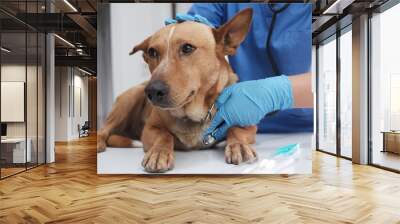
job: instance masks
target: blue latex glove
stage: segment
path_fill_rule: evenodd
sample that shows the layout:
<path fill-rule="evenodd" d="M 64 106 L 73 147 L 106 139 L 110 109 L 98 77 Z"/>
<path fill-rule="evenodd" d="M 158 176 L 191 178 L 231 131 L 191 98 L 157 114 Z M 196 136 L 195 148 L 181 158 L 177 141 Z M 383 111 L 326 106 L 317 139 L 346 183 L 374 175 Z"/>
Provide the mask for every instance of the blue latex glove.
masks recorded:
<path fill-rule="evenodd" d="M 175 19 L 169 18 L 164 21 L 165 25 L 167 25 L 184 22 L 186 21 L 190 21 L 202 23 L 211 27 L 214 28 L 214 27 L 206 18 L 196 14 L 197 15 L 183 14 L 177 14 Z"/>
<path fill-rule="evenodd" d="M 293 103 L 292 87 L 290 81 L 287 76 L 283 75 L 259 80 L 246 81 L 235 84 L 225 89 L 216 100 L 217 112 L 212 121 L 209 127 L 204 134 L 204 139 L 208 135 L 212 133 L 214 138 L 219 141 L 225 137 L 229 128 L 233 126 L 239 126 L 243 127 L 258 124 L 265 115 L 272 112 L 285 109 L 291 108 Z"/>

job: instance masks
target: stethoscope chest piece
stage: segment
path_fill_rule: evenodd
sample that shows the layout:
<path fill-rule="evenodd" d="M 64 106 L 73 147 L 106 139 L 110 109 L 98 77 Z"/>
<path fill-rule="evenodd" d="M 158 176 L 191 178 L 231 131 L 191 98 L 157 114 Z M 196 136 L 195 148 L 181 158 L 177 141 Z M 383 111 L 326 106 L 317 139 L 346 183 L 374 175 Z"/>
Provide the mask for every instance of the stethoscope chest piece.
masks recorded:
<path fill-rule="evenodd" d="M 203 142 L 205 145 L 209 145 L 214 143 L 216 140 L 216 138 L 212 135 L 214 134 L 208 134 L 208 135 L 204 137 Z"/>

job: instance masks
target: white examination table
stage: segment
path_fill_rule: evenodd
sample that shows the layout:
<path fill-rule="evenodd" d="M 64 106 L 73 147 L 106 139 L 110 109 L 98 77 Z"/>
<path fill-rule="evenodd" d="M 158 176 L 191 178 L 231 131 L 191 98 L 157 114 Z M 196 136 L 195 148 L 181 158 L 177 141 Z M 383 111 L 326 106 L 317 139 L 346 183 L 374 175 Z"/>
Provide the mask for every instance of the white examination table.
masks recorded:
<path fill-rule="evenodd" d="M 246 164 L 234 165 L 225 163 L 223 148 L 192 151 L 175 151 L 175 168 L 164 174 L 277 174 L 281 173 L 286 174 L 309 174 L 312 170 L 312 155 L 311 153 L 312 133 L 297 133 L 295 134 L 261 134 L 257 135 L 256 142 L 254 146 L 258 154 L 258 160 L 251 164 Z M 144 153 L 142 148 L 109 148 L 104 152 L 97 154 L 97 170 L 98 174 L 148 174 L 141 165 Z M 272 159 L 273 152 L 278 148 L 292 143 L 299 143 L 300 147 L 291 155 L 279 159 L 279 161 Z"/>

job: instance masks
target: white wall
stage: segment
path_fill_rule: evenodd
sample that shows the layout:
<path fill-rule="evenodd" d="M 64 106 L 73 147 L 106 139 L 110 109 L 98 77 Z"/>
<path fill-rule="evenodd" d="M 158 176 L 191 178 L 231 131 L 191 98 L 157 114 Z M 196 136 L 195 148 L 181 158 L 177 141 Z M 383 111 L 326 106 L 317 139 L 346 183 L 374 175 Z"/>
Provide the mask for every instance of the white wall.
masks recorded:
<path fill-rule="evenodd" d="M 68 93 L 68 87 L 70 83 L 68 73 L 68 67 L 56 67 L 55 70 L 55 115 L 55 141 L 66 141 L 68 138 L 68 127 L 67 123 L 68 113 L 68 102 L 69 98 Z"/>
<path fill-rule="evenodd" d="M 129 53 L 134 46 L 140 43 L 146 38 L 164 26 L 164 20 L 171 17 L 171 4 L 153 4 L 139 3 L 131 4 L 120 3 L 116 4 L 101 4 L 98 13 L 98 44 L 99 48 L 98 55 L 98 127 L 101 128 L 103 120 L 107 114 L 111 109 L 113 101 L 121 92 L 148 79 L 150 75 L 146 63 L 143 61 L 141 52 L 129 57 Z"/>
<path fill-rule="evenodd" d="M 20 64 L 15 63 L 11 64 L 3 64 L 1 67 L 1 81 L 18 82 L 24 82 L 26 87 L 26 101 L 22 102 L 23 106 L 19 108 L 1 107 L 2 112 L 6 111 L 9 113 L 18 113 L 16 112 L 6 110 L 20 110 L 19 113 L 26 114 L 26 121 L 24 117 L 23 122 L 7 122 L 7 137 L 12 138 L 24 138 L 26 135 L 29 140 L 30 146 L 32 153 L 32 161 L 36 162 L 36 158 L 39 158 L 39 163 L 44 163 L 45 138 L 44 140 L 45 131 L 44 102 L 45 98 L 44 82 L 43 83 L 44 74 L 41 66 Z M 24 89 L 22 89 L 20 93 L 25 94 Z M 7 96 L 2 95 L 2 98 Z"/>
<path fill-rule="evenodd" d="M 33 69 L 33 67 L 31 66 L 25 67 L 25 63 L 24 65 L 14 64 L 7 64 L 1 66 L 1 81 L 4 82 L 22 82 L 26 83 L 25 77 L 26 75 L 26 68 L 28 72 L 29 75 Z M 7 133 L 9 137 L 25 137 L 25 122 L 7 122 Z M 1 108 L 1 110 L 8 110 L 8 108 Z M 32 93 L 28 95 L 33 95 L 33 93 Z M 24 108 L 21 109 L 24 111 Z M 36 97 L 36 93 L 35 91 L 35 95 Z M 4 97 L 3 95 L 2 98 Z"/>
<path fill-rule="evenodd" d="M 193 4 L 194 3 L 176 3 L 176 13 L 179 13 L 186 14 L 190 8 Z"/>
<path fill-rule="evenodd" d="M 75 68 L 69 67 L 56 67 L 55 74 L 56 72 L 55 89 L 55 141 L 67 141 L 79 138 L 78 128 L 78 124 L 83 125 L 88 119 L 88 77 Z M 80 113 L 79 106 L 81 104 L 82 113 Z"/>
<path fill-rule="evenodd" d="M 6 64 L 1 66 L 1 81 L 10 81 L 25 82 L 26 75 L 28 76 L 29 86 L 36 86 L 36 81 L 30 76 L 33 75 L 36 77 L 36 66 L 28 66 L 16 64 Z M 36 121 L 37 117 L 36 113 L 32 113 L 32 111 L 36 112 L 36 106 L 37 108 L 36 99 L 36 88 L 27 88 L 27 106 L 32 108 L 27 108 L 28 132 L 28 137 L 32 130 L 36 130 Z M 7 133 L 8 137 L 25 137 L 25 127 L 26 122 L 7 122 Z M 1 108 L 1 110 L 7 110 L 7 108 Z"/>
<path fill-rule="evenodd" d="M 149 74 L 147 65 L 143 60 L 140 52 L 130 57 L 129 53 L 134 46 L 140 43 L 146 38 L 162 27 L 164 27 L 163 20 L 171 16 L 171 4 L 145 4 L 111 4 L 111 28 L 110 26 L 112 56 L 111 60 L 112 68 L 112 75 L 115 81 L 113 84 L 113 90 L 114 98 L 122 92 L 130 87 L 146 80 L 149 78 Z"/>
<path fill-rule="evenodd" d="M 77 128 L 78 124 L 82 126 L 86 120 L 87 122 L 88 120 L 88 77 L 86 76 L 81 76 L 84 74 L 79 72 L 77 75 L 77 70 L 75 70 L 74 79 L 73 85 L 75 86 L 75 91 L 73 92 L 74 96 L 72 96 L 74 99 L 74 108 L 75 112 L 73 114 L 71 122 L 71 128 L 72 126 L 71 134 L 72 138 L 76 138 L 79 137 L 79 133 Z M 80 90 L 80 93 L 77 92 Z"/>

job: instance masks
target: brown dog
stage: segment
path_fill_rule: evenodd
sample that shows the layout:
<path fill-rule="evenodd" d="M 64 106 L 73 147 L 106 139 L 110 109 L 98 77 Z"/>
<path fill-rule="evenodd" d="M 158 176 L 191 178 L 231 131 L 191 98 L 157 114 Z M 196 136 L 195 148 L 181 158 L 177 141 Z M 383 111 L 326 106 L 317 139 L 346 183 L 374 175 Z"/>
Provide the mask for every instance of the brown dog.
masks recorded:
<path fill-rule="evenodd" d="M 98 152 L 104 151 L 107 145 L 114 147 L 131 147 L 132 139 L 143 141 L 145 155 L 142 164 L 147 172 L 164 172 L 173 168 L 174 162 L 174 149 L 189 150 L 201 149 L 211 146 L 202 144 L 202 134 L 210 123 L 210 119 L 205 119 L 209 110 L 222 90 L 237 81 L 237 77 L 234 73 L 226 60 L 224 56 L 235 54 L 237 48 L 244 39 L 250 27 L 252 16 L 252 9 L 245 9 L 237 14 L 228 22 L 217 29 L 213 29 L 204 24 L 188 21 L 182 23 L 169 25 L 163 28 L 133 48 L 131 55 L 142 50 L 144 59 L 148 64 L 152 75 L 151 80 L 128 90 L 119 96 L 106 120 L 104 127 L 98 132 Z M 255 142 L 256 126 L 243 127 L 233 127 L 229 129 L 227 137 L 227 145 L 225 149 L 225 158 L 227 163 L 237 164 L 247 161 L 255 161 L 257 152 L 249 145 Z"/>

